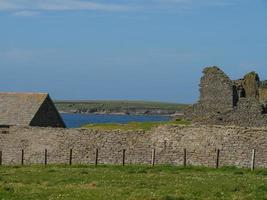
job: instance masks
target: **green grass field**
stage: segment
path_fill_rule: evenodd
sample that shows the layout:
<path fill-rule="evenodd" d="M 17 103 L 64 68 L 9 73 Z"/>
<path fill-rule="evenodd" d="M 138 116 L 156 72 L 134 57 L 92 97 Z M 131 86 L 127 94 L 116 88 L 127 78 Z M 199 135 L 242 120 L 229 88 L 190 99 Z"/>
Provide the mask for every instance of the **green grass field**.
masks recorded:
<path fill-rule="evenodd" d="M 92 124 L 84 125 L 83 128 L 95 129 L 100 130 L 141 130 L 148 131 L 155 127 L 162 125 L 168 125 L 172 126 L 181 125 L 190 125 L 190 121 L 183 119 L 176 119 L 176 120 L 165 122 L 131 122 L 126 124 L 110 123 L 106 123 L 100 124 L 102 123 L 96 124 Z"/>
<path fill-rule="evenodd" d="M 132 200 L 195 200 L 199 199 L 212 200 L 220 199 L 224 200 L 228 199 L 241 200 L 267 200 L 267 170 L 257 170 L 251 173 L 249 170 L 232 168 L 213 169 L 200 167 L 190 167 L 186 168 L 170 166 L 157 166 L 153 168 L 146 166 L 107 166 L 98 166 L 50 166 L 46 167 L 42 166 L 16 167 L 0 167 L 0 200 L 14 199 L 19 200 L 34 200 L 39 199 L 46 200 L 65 200 L 76 199 L 80 200 L 109 199 L 123 200 L 127 199 Z"/>

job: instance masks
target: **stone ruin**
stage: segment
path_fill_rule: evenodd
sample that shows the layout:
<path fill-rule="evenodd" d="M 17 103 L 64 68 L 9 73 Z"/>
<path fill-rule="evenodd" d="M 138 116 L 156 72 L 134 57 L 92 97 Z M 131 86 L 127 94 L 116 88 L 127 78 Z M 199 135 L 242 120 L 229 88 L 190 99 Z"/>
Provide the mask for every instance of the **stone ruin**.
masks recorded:
<path fill-rule="evenodd" d="M 257 73 L 253 72 L 246 74 L 243 79 L 236 80 L 232 80 L 220 69 L 214 66 L 203 69 L 203 76 L 200 82 L 200 99 L 197 103 L 186 109 L 185 114 L 186 117 L 194 122 L 202 124 L 229 125 L 233 125 L 250 127 L 254 126 L 258 127 L 267 126 L 267 81 L 261 81 Z"/>

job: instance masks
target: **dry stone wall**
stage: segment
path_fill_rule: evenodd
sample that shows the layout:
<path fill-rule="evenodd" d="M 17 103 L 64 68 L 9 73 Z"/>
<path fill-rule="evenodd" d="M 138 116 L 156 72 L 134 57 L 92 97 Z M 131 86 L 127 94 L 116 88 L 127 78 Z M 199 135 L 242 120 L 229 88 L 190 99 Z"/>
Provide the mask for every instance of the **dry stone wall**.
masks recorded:
<path fill-rule="evenodd" d="M 63 164 L 67 164 L 69 160 L 70 149 L 73 149 L 73 164 L 93 164 L 95 160 L 95 149 L 99 148 L 99 163 L 112 164 L 122 164 L 122 150 L 126 148 L 126 164 L 151 164 L 151 151 L 156 148 L 156 164 L 168 164 L 183 165 L 183 154 L 185 147 L 187 150 L 187 162 L 191 165 L 203 165 L 212 167 L 215 166 L 216 154 L 216 149 L 221 149 L 220 165 L 236 166 L 241 167 L 249 167 L 251 158 L 252 149 L 256 148 L 256 167 L 267 167 L 267 128 L 252 128 L 213 126 L 193 126 L 162 126 L 148 132 L 140 131 L 102 131 L 83 129 L 60 129 L 48 128 L 26 127 L 13 127 L 0 129 L 0 149 L 2 152 L 2 163 L 5 165 L 17 165 L 21 163 L 21 150 L 24 150 L 24 164 L 40 164 L 44 163 L 44 150 L 48 149 L 48 163 Z"/>

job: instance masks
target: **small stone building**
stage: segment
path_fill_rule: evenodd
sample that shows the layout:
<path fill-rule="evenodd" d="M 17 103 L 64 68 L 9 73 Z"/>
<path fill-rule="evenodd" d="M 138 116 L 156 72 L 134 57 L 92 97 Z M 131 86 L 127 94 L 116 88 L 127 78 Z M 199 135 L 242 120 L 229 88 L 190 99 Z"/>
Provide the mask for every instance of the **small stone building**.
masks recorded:
<path fill-rule="evenodd" d="M 198 102 L 187 109 L 185 112 L 186 117 L 192 121 L 204 124 L 236 125 L 243 126 L 267 126 L 267 85 L 266 81 L 261 81 L 257 73 L 253 72 L 246 74 L 243 79 L 235 80 L 231 80 L 220 68 L 213 66 L 215 67 L 208 67 L 203 70 L 203 76 L 200 82 L 200 98 Z"/>
<path fill-rule="evenodd" d="M 65 128 L 65 124 L 55 106 L 48 93 L 0 93 L 0 126 L 12 126 L 16 125 L 21 126 L 29 126 L 52 127 L 61 127 Z"/>

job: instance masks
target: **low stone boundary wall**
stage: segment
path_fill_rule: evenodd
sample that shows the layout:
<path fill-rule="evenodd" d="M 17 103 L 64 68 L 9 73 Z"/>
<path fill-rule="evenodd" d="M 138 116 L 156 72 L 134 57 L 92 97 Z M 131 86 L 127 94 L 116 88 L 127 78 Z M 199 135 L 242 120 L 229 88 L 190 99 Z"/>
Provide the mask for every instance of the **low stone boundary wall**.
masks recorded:
<path fill-rule="evenodd" d="M 70 157 L 70 149 L 72 149 L 72 164 L 95 164 L 96 150 L 98 148 L 98 163 L 109 164 L 122 164 L 123 150 L 125 148 L 125 164 L 150 164 L 152 157 L 152 150 L 155 149 L 155 164 L 165 164 L 184 165 L 184 149 L 186 149 L 186 161 L 188 165 L 202 165 L 212 167 L 216 166 L 218 148 L 220 150 L 219 165 L 224 166 L 250 167 L 251 163 L 252 150 L 255 149 L 256 154 L 255 161 L 255 166 L 259 168 L 267 168 L 267 129 L 215 126 L 190 126 L 181 126 L 173 127 L 163 126 L 147 132 L 141 131 L 102 131 L 83 129 L 60 129 L 50 128 L 20 127 L 0 128 L 0 148 L 3 165 L 21 165 L 23 149 L 23 164 L 45 164 L 45 149 L 47 149 L 47 164 L 68 164 Z"/>

